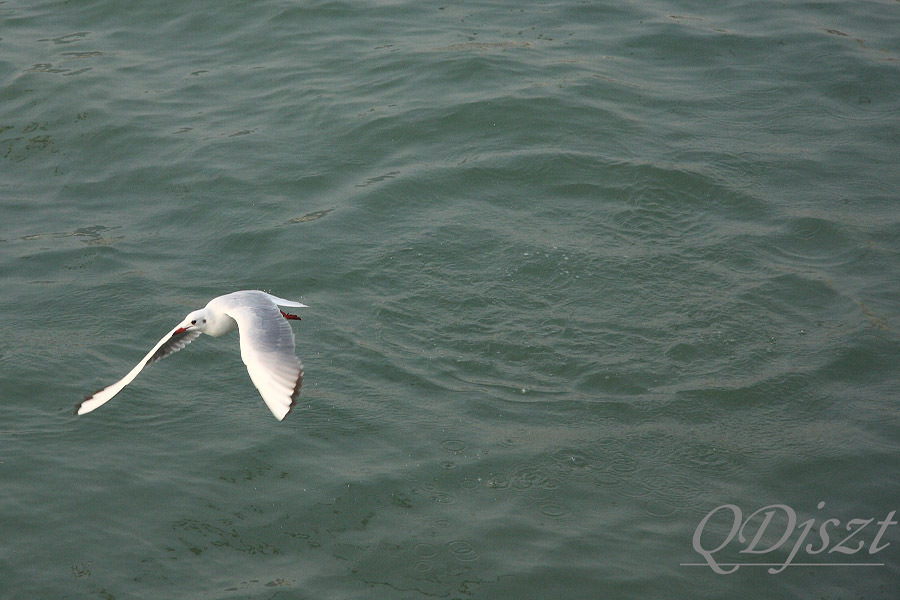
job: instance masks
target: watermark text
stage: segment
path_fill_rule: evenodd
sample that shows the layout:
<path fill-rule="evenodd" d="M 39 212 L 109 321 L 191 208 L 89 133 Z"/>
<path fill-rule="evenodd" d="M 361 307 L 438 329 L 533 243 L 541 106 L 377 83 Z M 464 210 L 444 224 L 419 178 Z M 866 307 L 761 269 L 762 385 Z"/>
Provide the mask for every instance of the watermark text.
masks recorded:
<path fill-rule="evenodd" d="M 709 566 L 714 572 L 724 575 L 736 572 L 740 567 L 767 567 L 770 574 L 782 573 L 788 566 L 884 566 L 872 557 L 891 545 L 883 539 L 889 527 L 899 525 L 894 518 L 897 511 L 892 511 L 879 521 L 874 518 L 851 518 L 844 523 L 838 518 L 827 518 L 818 522 L 818 518 L 810 518 L 800 523 L 796 511 L 785 504 L 773 504 L 760 508 L 745 518 L 742 509 L 733 504 L 725 504 L 708 512 L 695 529 L 692 540 L 694 550 L 704 559 L 704 563 L 682 563 L 682 566 Z M 778 562 L 757 562 L 733 558 L 735 550 L 740 555 L 764 555 L 777 552 Z M 824 554 L 828 560 L 808 558 Z M 823 510 L 825 502 L 818 502 L 817 509 Z M 860 554 L 852 559 L 847 557 Z"/>

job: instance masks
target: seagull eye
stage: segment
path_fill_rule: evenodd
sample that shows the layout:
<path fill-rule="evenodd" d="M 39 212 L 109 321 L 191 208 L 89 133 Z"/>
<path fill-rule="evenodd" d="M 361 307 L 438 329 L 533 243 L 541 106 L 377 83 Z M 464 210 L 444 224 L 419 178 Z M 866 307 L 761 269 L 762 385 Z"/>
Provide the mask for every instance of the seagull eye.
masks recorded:
<path fill-rule="evenodd" d="M 196 320 L 192 320 L 191 323 L 193 325 L 195 325 L 196 324 Z"/>

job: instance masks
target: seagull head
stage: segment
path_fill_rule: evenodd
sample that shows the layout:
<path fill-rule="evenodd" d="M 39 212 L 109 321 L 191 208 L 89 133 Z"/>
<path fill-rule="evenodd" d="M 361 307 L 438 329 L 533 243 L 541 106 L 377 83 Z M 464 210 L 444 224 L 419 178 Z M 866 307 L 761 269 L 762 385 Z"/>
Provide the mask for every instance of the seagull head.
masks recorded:
<path fill-rule="evenodd" d="M 175 335 L 194 330 L 198 330 L 203 333 L 206 330 L 208 321 L 207 315 L 205 309 L 199 309 L 188 314 L 182 323 L 174 332 Z"/>

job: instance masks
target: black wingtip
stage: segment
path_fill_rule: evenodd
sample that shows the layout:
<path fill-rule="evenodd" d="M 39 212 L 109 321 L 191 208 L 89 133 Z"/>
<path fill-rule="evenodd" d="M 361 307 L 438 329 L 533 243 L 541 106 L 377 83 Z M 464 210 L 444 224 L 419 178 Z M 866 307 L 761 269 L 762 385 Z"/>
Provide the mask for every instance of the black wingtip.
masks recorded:
<path fill-rule="evenodd" d="M 74 414 L 79 417 L 78 412 L 84 403 L 85 402 L 93 398 L 94 396 L 105 388 L 101 388 L 90 394 L 84 395 L 82 401 L 75 405 L 75 410 Z"/>
<path fill-rule="evenodd" d="M 288 410 L 285 414 L 285 418 L 291 413 L 292 409 L 296 406 L 298 397 L 299 397 L 304 375 L 302 368 L 301 367 L 291 398 L 291 402 L 289 406 Z"/>

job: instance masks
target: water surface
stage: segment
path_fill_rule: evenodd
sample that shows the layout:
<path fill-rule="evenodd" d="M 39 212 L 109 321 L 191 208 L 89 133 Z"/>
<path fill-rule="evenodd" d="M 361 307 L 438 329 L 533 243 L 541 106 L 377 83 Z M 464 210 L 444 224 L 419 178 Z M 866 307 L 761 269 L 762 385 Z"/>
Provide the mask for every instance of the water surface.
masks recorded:
<path fill-rule="evenodd" d="M 898 526 L 886 527 L 883 550 L 871 555 L 876 523 L 859 535 L 868 545 L 856 554 L 800 552 L 781 574 L 756 565 L 718 576 L 691 545 L 698 523 L 719 505 L 738 506 L 745 517 L 770 504 L 789 506 L 800 521 L 838 519 L 830 543 L 851 519 L 883 520 L 898 507 L 898 188 L 900 6 L 897 2 L 764 3 L 629 3 L 205 2 L 129 5 L 100 1 L 0 4 L 0 374 L 0 587 L 3 598 L 719 598 L 895 598 L 900 575 Z M 182 317 L 221 293 L 256 287 L 310 304 L 294 327 L 306 377 L 299 406 L 280 424 L 268 413 L 240 362 L 237 336 L 203 339 L 147 370 L 113 401 L 83 418 L 70 414 L 81 396 L 120 378 Z M 736 540 L 721 551 L 723 561 L 784 564 L 796 536 L 770 553 L 747 555 Z M 703 540 L 724 540 L 730 523 L 715 517 Z M 760 541 L 774 546 L 780 534 L 772 529 Z"/>

